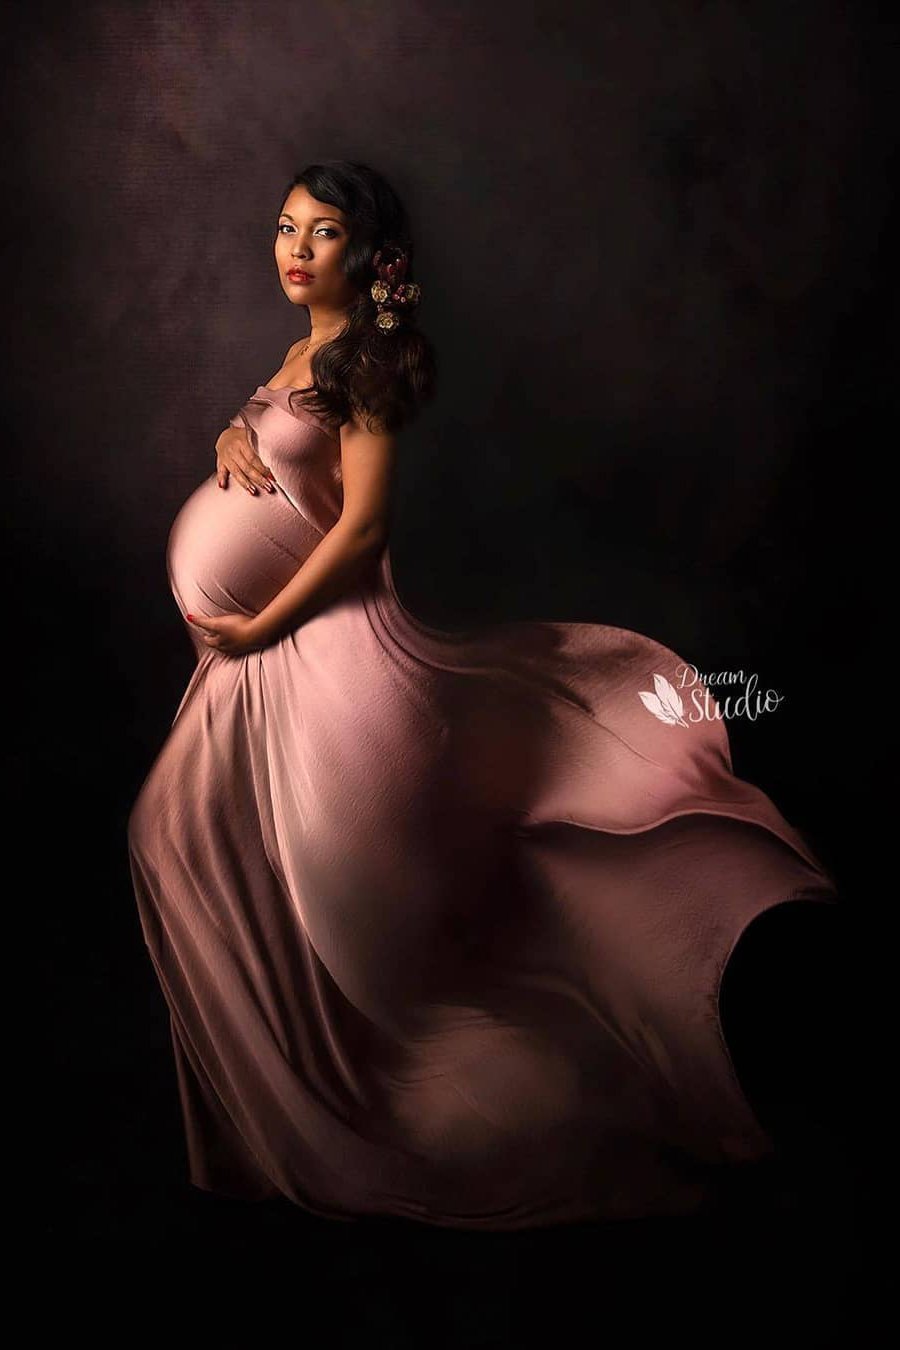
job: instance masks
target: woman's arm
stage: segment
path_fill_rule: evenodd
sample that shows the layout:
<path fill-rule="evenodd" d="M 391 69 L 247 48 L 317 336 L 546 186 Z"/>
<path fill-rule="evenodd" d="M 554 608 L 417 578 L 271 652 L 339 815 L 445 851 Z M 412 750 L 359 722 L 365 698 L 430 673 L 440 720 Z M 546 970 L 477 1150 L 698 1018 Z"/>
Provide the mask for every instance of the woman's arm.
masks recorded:
<path fill-rule="evenodd" d="M 345 593 L 383 550 L 387 542 L 391 487 L 396 453 L 396 439 L 391 433 L 371 432 L 357 420 L 350 420 L 340 428 L 343 496 L 342 515 L 315 548 L 288 584 L 251 620 L 255 639 L 262 645 L 269 645 L 300 625 Z"/>

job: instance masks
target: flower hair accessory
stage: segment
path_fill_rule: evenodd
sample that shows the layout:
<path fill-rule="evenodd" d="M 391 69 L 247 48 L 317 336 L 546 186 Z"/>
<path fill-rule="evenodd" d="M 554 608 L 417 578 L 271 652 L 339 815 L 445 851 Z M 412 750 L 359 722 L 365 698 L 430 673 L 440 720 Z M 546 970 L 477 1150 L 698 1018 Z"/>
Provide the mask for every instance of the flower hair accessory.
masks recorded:
<path fill-rule="evenodd" d="M 375 254 L 372 261 L 379 278 L 372 284 L 371 294 L 377 305 L 376 325 L 383 331 L 390 331 L 399 326 L 400 318 L 395 306 L 407 309 L 417 305 L 421 298 L 421 287 L 416 283 L 404 281 L 409 265 L 408 253 L 398 244 L 388 241 Z"/>

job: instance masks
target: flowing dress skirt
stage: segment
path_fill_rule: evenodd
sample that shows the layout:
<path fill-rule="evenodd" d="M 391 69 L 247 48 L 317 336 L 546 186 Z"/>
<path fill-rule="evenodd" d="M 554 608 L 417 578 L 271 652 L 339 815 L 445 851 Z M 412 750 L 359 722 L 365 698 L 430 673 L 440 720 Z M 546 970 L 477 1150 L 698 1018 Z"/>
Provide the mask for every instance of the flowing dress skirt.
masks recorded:
<path fill-rule="evenodd" d="M 835 885 L 802 837 L 761 790 L 733 775 L 725 720 L 666 714 L 665 684 L 676 687 L 683 658 L 640 633 L 596 623 L 514 622 L 446 632 L 421 623 L 398 598 L 387 547 L 362 584 L 274 645 L 238 658 L 195 642 L 197 666 L 128 819 L 128 851 L 142 930 L 169 1011 L 192 1184 L 247 1199 L 282 1195 L 322 1217 L 392 1215 L 455 1228 L 511 1229 L 591 1218 L 629 1218 L 695 1211 L 728 1167 L 765 1158 L 774 1148 L 740 1088 L 723 1036 L 717 1000 L 724 967 L 743 931 L 758 914 L 789 899 L 836 903 Z M 302 479 L 289 480 L 294 459 L 278 465 L 286 500 L 266 505 L 207 483 L 211 510 L 285 512 L 284 527 L 315 530 Z M 169 576 L 183 612 L 196 604 L 178 548 L 197 535 L 185 525 L 170 539 Z M 260 428 L 288 433 L 287 410 L 263 394 Z M 213 595 L 205 585 L 206 612 L 224 612 L 242 597 Z"/>

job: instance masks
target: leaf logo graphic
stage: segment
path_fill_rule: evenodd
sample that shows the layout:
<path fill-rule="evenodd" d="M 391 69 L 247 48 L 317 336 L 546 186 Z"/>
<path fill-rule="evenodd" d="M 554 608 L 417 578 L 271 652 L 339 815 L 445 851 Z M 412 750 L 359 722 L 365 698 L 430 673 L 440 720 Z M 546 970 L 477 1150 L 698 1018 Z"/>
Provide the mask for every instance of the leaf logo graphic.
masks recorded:
<path fill-rule="evenodd" d="M 662 675 L 654 673 L 655 694 L 648 691 L 639 691 L 639 696 L 647 709 L 663 722 L 687 727 L 688 723 L 683 719 L 683 702 L 676 690 Z"/>

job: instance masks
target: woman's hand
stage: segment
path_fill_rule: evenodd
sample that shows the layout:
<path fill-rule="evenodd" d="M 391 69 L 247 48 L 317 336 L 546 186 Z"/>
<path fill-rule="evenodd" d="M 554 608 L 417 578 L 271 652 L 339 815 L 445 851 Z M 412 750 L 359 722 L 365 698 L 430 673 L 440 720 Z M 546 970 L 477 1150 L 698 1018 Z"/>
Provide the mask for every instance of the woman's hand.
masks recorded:
<path fill-rule="evenodd" d="M 274 475 L 254 451 L 245 429 L 230 426 L 221 433 L 216 443 L 218 485 L 222 488 L 227 487 L 229 472 L 250 494 L 257 495 L 257 485 L 271 492 L 275 491 Z"/>
<path fill-rule="evenodd" d="M 209 646 L 229 655 L 242 655 L 269 645 L 270 639 L 260 628 L 256 616 L 252 617 L 238 614 L 231 614 L 218 617 L 200 617 L 187 614 L 187 620 L 204 631 L 203 641 Z"/>

